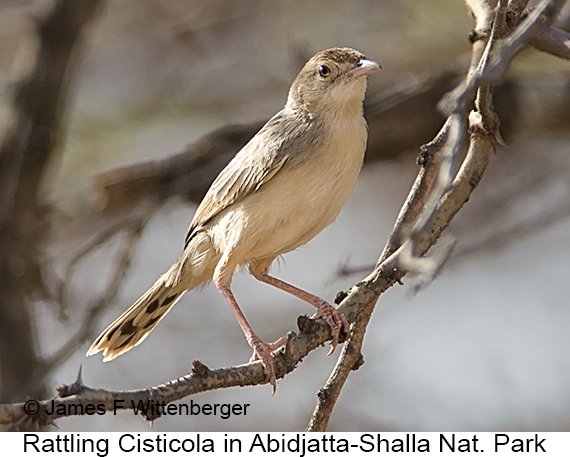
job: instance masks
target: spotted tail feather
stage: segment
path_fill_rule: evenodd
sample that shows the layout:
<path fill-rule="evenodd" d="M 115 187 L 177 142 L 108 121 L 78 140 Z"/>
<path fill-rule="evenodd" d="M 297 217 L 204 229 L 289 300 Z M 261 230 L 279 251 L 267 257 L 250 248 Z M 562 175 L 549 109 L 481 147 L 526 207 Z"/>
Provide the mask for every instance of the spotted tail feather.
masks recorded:
<path fill-rule="evenodd" d="M 171 288 L 165 286 L 163 278 L 161 278 L 145 294 L 110 325 L 101 334 L 94 342 L 87 352 L 88 356 L 103 351 L 103 361 L 109 361 L 141 343 L 149 334 L 157 324 L 180 298 L 186 290 L 176 292 Z"/>
<path fill-rule="evenodd" d="M 204 232 L 198 232 L 191 239 L 178 261 L 140 298 L 105 330 L 101 334 L 90 347 L 87 356 L 103 351 L 103 361 L 110 361 L 143 341 L 158 323 L 187 290 L 191 290 L 211 280 L 216 265 L 220 256 L 213 247 L 212 242 L 208 234 Z"/>

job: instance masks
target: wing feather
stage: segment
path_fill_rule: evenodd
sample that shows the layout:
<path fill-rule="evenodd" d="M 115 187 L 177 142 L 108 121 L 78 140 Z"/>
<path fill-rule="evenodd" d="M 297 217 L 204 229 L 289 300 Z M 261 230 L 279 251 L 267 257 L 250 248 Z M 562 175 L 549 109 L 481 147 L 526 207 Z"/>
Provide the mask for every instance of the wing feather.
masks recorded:
<path fill-rule="evenodd" d="M 233 204 L 242 200 L 265 184 L 286 165 L 294 167 L 298 154 L 293 154 L 314 139 L 313 131 L 315 122 L 312 117 L 287 114 L 284 109 L 271 118 L 258 133 L 244 146 L 221 172 L 212 184 L 198 208 L 189 229 L 186 239 L 185 247 L 197 231 L 224 209 Z M 294 144 L 297 150 L 291 149 Z M 276 129 L 281 135 L 275 134 Z"/>

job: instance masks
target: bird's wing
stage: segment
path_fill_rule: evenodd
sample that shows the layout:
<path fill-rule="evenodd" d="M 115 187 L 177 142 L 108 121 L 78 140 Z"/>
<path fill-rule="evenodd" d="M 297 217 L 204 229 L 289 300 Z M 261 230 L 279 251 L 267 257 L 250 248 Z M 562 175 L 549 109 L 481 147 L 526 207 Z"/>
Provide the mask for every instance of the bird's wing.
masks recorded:
<path fill-rule="evenodd" d="M 297 148 L 308 140 L 310 141 L 311 119 L 303 117 L 293 117 L 285 114 L 281 111 L 268 121 L 260 131 L 248 142 L 219 174 L 212 184 L 198 208 L 189 229 L 185 242 L 185 248 L 195 233 L 216 215 L 229 206 L 242 200 L 265 184 L 288 162 L 295 162 L 291 147 L 294 143 Z M 278 131 L 279 135 L 274 134 Z"/>

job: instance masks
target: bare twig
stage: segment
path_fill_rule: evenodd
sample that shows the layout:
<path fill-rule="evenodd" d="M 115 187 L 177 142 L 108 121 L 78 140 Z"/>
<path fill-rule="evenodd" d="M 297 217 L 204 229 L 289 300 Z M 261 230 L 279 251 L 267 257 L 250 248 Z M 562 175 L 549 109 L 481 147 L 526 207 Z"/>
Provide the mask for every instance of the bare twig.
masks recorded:
<path fill-rule="evenodd" d="M 60 388 L 60 397 L 54 399 L 54 405 L 65 404 L 104 404 L 107 410 L 113 410 L 114 401 L 122 401 L 125 408 L 132 408 L 137 405 L 139 399 L 168 403 L 204 391 L 235 386 L 255 385 L 265 383 L 265 372 L 260 362 L 255 362 L 235 367 L 211 370 L 199 362 L 194 362 L 192 373 L 186 376 L 157 387 L 136 391 L 121 392 L 87 388 L 80 383 L 67 388 Z M 470 153 L 477 157 L 466 161 L 454 183 L 448 198 L 439 205 L 436 215 L 426 228 L 425 236 L 418 238 L 416 256 L 425 253 L 438 238 L 441 232 L 468 199 L 476 183 L 473 176 L 481 176 L 487 163 L 475 149 L 479 142 L 473 141 L 473 147 Z M 339 307 L 349 322 L 356 322 L 364 308 L 375 302 L 381 293 L 401 279 L 405 273 L 397 268 L 399 250 L 389 257 L 369 276 L 352 288 Z M 322 345 L 331 338 L 330 327 L 323 321 L 310 319 L 301 315 L 298 321 L 299 335 L 290 334 L 287 345 L 275 354 L 276 377 L 280 378 L 295 369 L 297 365 L 309 352 Z M 51 408 L 51 400 L 38 403 L 41 412 L 33 416 L 26 415 L 23 404 L 0 405 L 0 423 L 12 423 L 16 421 L 30 421 L 36 424 L 49 423 L 58 417 L 79 413 L 66 409 L 66 414 L 47 416 L 46 408 Z M 492 142 L 481 135 L 481 147 L 487 150 Z M 358 365 L 354 362 L 350 368 L 354 368 Z M 157 419 L 156 415 L 147 419 Z"/>
<path fill-rule="evenodd" d="M 529 0 L 510 0 L 508 4 L 507 22 L 508 20 L 509 22 L 509 16 L 520 17 L 527 6 L 529 2 Z M 512 24 L 515 25 L 517 24 Z"/>
<path fill-rule="evenodd" d="M 481 53 L 479 62 L 475 65 L 475 60 L 471 59 L 472 65 L 466 79 L 466 85 L 471 85 L 473 89 L 460 93 L 456 93 L 457 99 L 445 125 L 445 140 L 438 142 L 439 146 L 437 153 L 439 161 L 434 179 L 420 213 L 415 216 L 413 225 L 402 245 L 402 252 L 400 258 L 401 266 L 404 270 L 419 276 L 421 282 L 428 283 L 433 279 L 450 252 L 453 243 L 446 243 L 446 247 L 429 258 L 419 258 L 414 255 L 414 245 L 416 237 L 423 231 L 429 219 L 434 213 L 440 201 L 448 190 L 453 178 L 453 166 L 456 159 L 463 156 L 467 146 L 467 114 L 475 108 L 478 117 L 477 122 L 485 125 L 486 130 L 496 135 L 498 125 L 491 107 L 490 89 L 486 87 L 476 87 L 473 82 L 479 79 L 481 74 L 485 72 L 489 62 L 489 56 L 495 44 L 506 32 L 506 22 L 507 0 L 500 0 L 494 16 L 490 37 L 482 53 L 479 45 L 479 40 L 474 43 L 473 54 L 477 56 Z M 475 9 L 473 13 L 481 12 L 490 21 L 490 17 L 486 2 L 470 2 L 470 7 Z M 491 24 L 483 25 L 478 18 L 475 25 L 486 29 Z M 476 90 L 477 99 L 472 99 Z"/>
<path fill-rule="evenodd" d="M 38 360 L 34 345 L 34 333 L 28 298 L 32 292 L 43 292 L 38 254 L 46 231 L 45 209 L 40 189 L 46 169 L 58 149 L 58 143 L 65 125 L 62 121 L 70 88 L 71 76 L 76 68 L 86 27 L 96 15 L 103 0 L 49 2 L 47 14 L 37 18 L 36 39 L 27 50 L 29 57 L 25 70 L 14 83 L 14 95 L 9 106 L 8 124 L 4 130 L 0 147 L 0 287 L 2 291 L 0 299 L 0 399 L 11 400 L 33 372 Z M 18 344 L 18 351 L 14 351 L 14 344 Z M 43 386 L 36 386 L 41 391 Z"/>
<path fill-rule="evenodd" d="M 532 40 L 531 43 L 535 48 L 539 50 L 570 61 L 570 33 L 563 30 L 541 24 L 538 28 L 535 36 Z"/>
<path fill-rule="evenodd" d="M 125 226 L 132 226 L 132 219 L 153 214 L 172 197 L 180 196 L 194 203 L 199 203 L 214 178 L 229 161 L 262 126 L 264 122 L 257 122 L 252 124 L 224 126 L 211 132 L 179 152 L 162 159 L 138 163 L 105 172 L 95 177 L 93 186 L 98 198 L 93 206 L 82 208 L 82 213 L 69 220 L 56 220 L 50 231 L 48 247 L 51 253 L 70 258 L 69 267 L 73 265 L 73 259 L 80 259 L 95 247 L 107 241 Z M 370 94 L 365 109 L 369 130 L 369 137 L 366 161 L 391 160 L 430 138 L 435 134 L 444 118 L 434 107 L 436 101 L 456 84 L 466 65 L 464 59 L 458 59 L 447 68 L 416 77 L 389 90 Z M 55 297 L 62 297 L 65 283 L 51 287 L 56 289 Z"/>
<path fill-rule="evenodd" d="M 467 6 L 471 12 L 475 21 L 474 31 L 478 39 L 487 38 L 491 30 L 492 21 L 494 14 L 493 9 L 488 0 L 464 0 Z M 479 36 L 486 33 L 487 37 Z"/>
<path fill-rule="evenodd" d="M 352 307 L 352 300 L 366 291 L 368 295 L 362 309 L 358 310 L 359 322 L 366 325 L 355 328 L 341 355 L 342 361 L 338 362 L 333 373 L 326 384 L 326 394 L 320 393 L 318 399 L 316 408 L 311 418 L 308 431 L 325 431 L 337 399 L 350 371 L 359 366 L 362 338 L 377 299 L 380 294 L 403 277 L 407 273 L 399 268 L 399 256 L 402 248 L 400 248 L 378 265 L 372 274 L 352 289 L 339 308 L 344 312 L 346 308 Z M 462 166 L 453 182 L 451 190 L 447 193 L 428 222 L 423 232 L 418 236 L 414 245 L 416 256 L 423 255 L 437 240 L 454 216 L 468 200 L 483 174 L 493 153 L 495 146 L 492 136 L 485 132 L 481 125 L 473 125 L 469 150 Z"/>
<path fill-rule="evenodd" d="M 448 96 L 445 105 L 450 115 L 440 133 L 428 148 L 436 148 L 437 168 L 429 174 L 424 165 L 400 214 L 397 223 L 380 259 L 378 268 L 382 268 L 388 260 L 396 259 L 397 268 L 392 271 L 392 279 L 397 280 L 410 269 L 425 269 L 425 260 L 419 259 L 438 238 L 439 234 L 468 199 L 480 180 L 495 149 L 497 122 L 485 122 L 486 118 L 491 118 L 491 97 L 488 85 L 496 82 L 501 77 L 532 27 L 546 7 L 544 2 L 535 17 L 528 17 L 521 28 L 522 32 L 514 34 L 515 38 L 500 48 L 501 52 L 490 71 L 495 72 L 494 79 L 487 76 L 491 52 L 497 40 L 501 39 L 506 32 L 507 0 L 501 0 L 494 17 L 492 34 L 485 48 L 479 42 L 483 39 L 478 32 L 472 50 L 471 68 L 464 83 Z M 307 431 L 325 431 L 341 389 L 352 369 L 362 360 L 361 349 L 364 333 L 376 302 L 374 298 L 361 312 L 358 326 L 353 326 L 351 339 L 347 343 L 332 374 L 318 397 L 317 404 L 308 427 Z M 490 26 L 489 4 L 485 1 L 467 0 L 468 5 L 475 16 L 477 30 L 486 31 Z M 464 161 L 452 184 L 451 165 L 457 156 L 467 131 L 466 126 L 467 113 L 476 107 L 470 118 L 470 146 Z M 398 242 L 408 233 L 401 247 L 397 250 Z M 406 225 L 415 220 L 413 229 L 406 229 Z M 427 270 L 438 271 L 432 262 Z M 496 61 L 505 67 L 497 72 L 498 65 Z M 476 92 L 478 93 L 476 106 L 474 105 Z"/>
<path fill-rule="evenodd" d="M 126 231 L 123 235 L 117 251 L 114 263 L 114 271 L 111 276 L 111 280 L 105 290 L 95 303 L 88 307 L 87 311 L 78 330 L 51 355 L 47 358 L 40 361 L 35 371 L 26 385 L 21 388 L 23 394 L 30 391 L 31 387 L 42 383 L 58 368 L 64 363 L 85 343 L 95 336 L 95 327 L 98 323 L 98 319 L 109 307 L 113 302 L 128 271 L 131 260 L 141 235 L 142 226 L 135 229 Z"/>
<path fill-rule="evenodd" d="M 537 25 L 544 12 L 549 14 L 544 18 L 552 21 L 555 12 L 561 7 L 565 0 L 543 0 L 536 9 L 531 12 L 520 24 L 518 28 L 508 37 L 503 40 L 495 41 L 490 41 L 485 51 L 486 55 L 479 61 L 479 65 L 475 73 L 442 100 L 440 107 L 444 112 L 449 113 L 462 109 L 461 105 L 467 104 L 469 107 L 469 101 L 480 86 L 495 86 L 503 77 L 513 57 L 521 50 L 524 45 L 533 39 L 538 30 Z"/>
<path fill-rule="evenodd" d="M 456 93 L 455 107 L 440 133 L 432 143 L 424 148 L 423 165 L 413 190 L 374 272 L 351 289 L 339 307 L 353 325 L 352 338 L 345 346 L 333 373 L 319 396 L 319 403 L 309 426 L 309 430 L 324 430 L 339 394 L 351 370 L 358 368 L 362 362 L 361 348 L 366 328 L 377 300 L 381 293 L 401 279 L 410 269 L 410 265 L 426 253 L 468 199 L 481 178 L 495 147 L 494 133 L 482 113 L 486 109 L 490 110 L 490 92 L 482 94 L 481 84 L 494 84 L 496 80 L 487 78 L 488 59 L 481 65 L 483 49 L 491 56 L 491 47 L 484 48 L 485 39 L 476 39 L 471 54 L 480 56 L 477 64 L 474 59 L 467 79 L 470 86 L 463 92 Z M 116 392 L 86 387 L 80 379 L 73 384 L 59 389 L 59 397 L 54 400 L 55 404 L 104 404 L 107 411 L 113 410 L 116 401 L 122 401 L 126 408 L 133 407 L 140 401 L 151 400 L 168 403 L 196 393 L 219 388 L 261 384 L 265 378 L 263 368 L 259 362 L 228 368 L 211 370 L 196 360 L 191 374 L 160 386 L 136 391 Z M 301 317 L 298 322 L 300 335 L 290 334 L 287 345 L 275 355 L 276 376 L 281 377 L 294 370 L 297 364 L 311 351 L 330 339 L 330 329 L 323 322 Z M 0 423 L 30 420 L 37 424 L 48 423 L 66 414 L 48 416 L 45 409 L 52 403 L 48 401 L 39 402 L 40 413 L 32 418 L 27 416 L 22 404 L 0 405 Z M 461 157 L 467 137 L 467 112 L 473 108 L 477 91 L 477 112 L 469 118 L 469 148 L 457 174 L 453 177 L 452 169 L 456 158 Z M 488 14 L 488 2 L 469 0 L 471 10 Z M 121 281 L 119 277 L 109 287 L 101 302 L 112 299 Z M 128 266 L 130 248 L 124 251 L 117 271 L 121 271 L 120 265 Z M 507 49 L 497 59 L 512 59 L 515 53 Z M 59 357 L 66 358 L 67 352 L 62 350 L 49 360 L 54 365 Z M 502 0 L 497 14 L 505 15 L 507 2 Z M 522 46 L 531 36 L 530 32 L 521 42 L 513 41 L 510 46 Z M 77 334 L 72 339 L 71 344 L 79 342 L 85 336 Z M 495 21 L 495 28 L 504 28 L 504 21 Z M 160 416 L 153 413 L 145 417 L 151 421 Z M 486 25 L 479 20 L 476 25 L 483 31 Z M 502 78 L 505 69 L 501 69 L 498 81 Z"/>

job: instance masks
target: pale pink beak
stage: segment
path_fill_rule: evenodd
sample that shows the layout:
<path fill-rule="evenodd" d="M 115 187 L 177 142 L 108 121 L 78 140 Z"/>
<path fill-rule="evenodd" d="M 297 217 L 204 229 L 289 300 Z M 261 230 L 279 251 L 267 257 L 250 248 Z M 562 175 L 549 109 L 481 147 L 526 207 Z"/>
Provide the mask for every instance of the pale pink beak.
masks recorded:
<path fill-rule="evenodd" d="M 362 59 L 353 70 L 349 71 L 348 74 L 355 77 L 366 75 L 368 75 L 374 72 L 379 70 L 381 68 L 379 64 L 374 61 L 366 59 Z"/>

